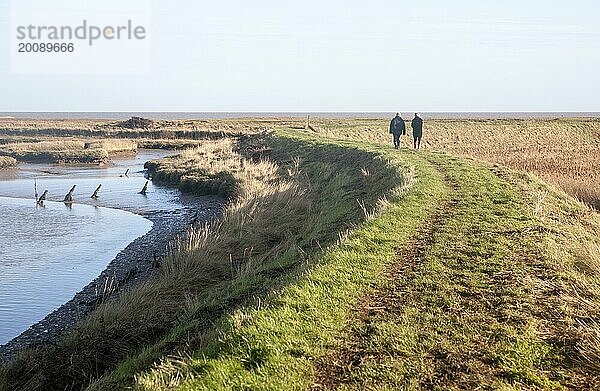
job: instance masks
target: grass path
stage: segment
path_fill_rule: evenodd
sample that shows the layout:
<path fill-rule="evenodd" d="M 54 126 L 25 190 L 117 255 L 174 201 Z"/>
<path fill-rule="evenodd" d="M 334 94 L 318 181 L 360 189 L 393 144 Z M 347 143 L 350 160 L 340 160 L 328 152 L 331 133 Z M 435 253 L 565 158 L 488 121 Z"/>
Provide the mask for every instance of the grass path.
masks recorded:
<path fill-rule="evenodd" d="M 410 298 L 399 297 L 398 292 L 404 288 L 398 283 L 398 279 L 415 275 L 422 266 L 424 256 L 434 242 L 434 234 L 449 219 L 454 207 L 458 204 L 457 193 L 458 184 L 451 182 L 447 176 L 444 178 L 448 187 L 453 188 L 451 200 L 442 201 L 434 213 L 424 220 L 414 236 L 399 250 L 396 256 L 397 260 L 389 267 L 385 274 L 385 283 L 374 292 L 362 298 L 359 307 L 354 311 L 351 321 L 351 331 L 339 349 L 332 352 L 318 362 L 313 389 L 334 389 L 342 385 L 363 380 L 354 376 L 365 362 L 381 361 L 387 350 L 375 350 L 372 342 L 375 336 L 378 319 L 393 317 L 395 312 Z"/>
<path fill-rule="evenodd" d="M 373 293 L 362 298 L 360 306 L 348 317 L 348 333 L 340 339 L 340 345 L 319 362 L 313 389 L 562 389 L 599 389 L 599 374 L 585 365 L 574 341 L 555 319 L 548 323 L 548 316 L 560 308 L 556 291 L 562 276 L 551 268 L 539 246 L 546 232 L 531 212 L 532 207 L 518 190 L 487 169 L 468 162 L 433 155 L 429 160 L 442 172 L 453 190 L 451 200 L 440 205 L 434 215 L 426 220 L 415 237 L 400 249 L 396 261 L 387 270 L 385 283 Z"/>

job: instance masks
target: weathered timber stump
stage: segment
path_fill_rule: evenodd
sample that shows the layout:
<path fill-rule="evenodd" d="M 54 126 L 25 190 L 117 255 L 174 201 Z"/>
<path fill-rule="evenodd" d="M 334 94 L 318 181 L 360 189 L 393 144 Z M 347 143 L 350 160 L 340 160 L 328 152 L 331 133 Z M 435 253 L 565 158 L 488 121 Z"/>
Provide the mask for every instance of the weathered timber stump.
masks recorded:
<path fill-rule="evenodd" d="M 140 190 L 139 194 L 146 195 L 147 190 L 149 181 L 147 180 L 141 191 Z"/>
<path fill-rule="evenodd" d="M 73 185 L 73 186 L 65 197 L 63 202 L 65 203 L 69 203 L 69 204 L 73 202 L 73 198 L 72 196 L 74 191 L 76 187 L 76 185 Z"/>
<path fill-rule="evenodd" d="M 91 198 L 95 200 L 96 199 L 98 199 L 98 194 L 102 186 L 101 183 L 96 189 L 92 195 Z"/>
<path fill-rule="evenodd" d="M 45 190 L 41 196 L 37 199 L 37 203 L 41 205 L 45 201 L 47 196 L 48 190 Z"/>

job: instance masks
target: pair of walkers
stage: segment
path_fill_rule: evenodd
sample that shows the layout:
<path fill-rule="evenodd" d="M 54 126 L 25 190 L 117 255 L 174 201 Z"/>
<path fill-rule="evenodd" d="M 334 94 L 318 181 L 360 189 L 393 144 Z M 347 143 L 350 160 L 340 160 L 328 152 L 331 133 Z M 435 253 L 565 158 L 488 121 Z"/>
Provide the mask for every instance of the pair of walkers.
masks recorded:
<path fill-rule="evenodd" d="M 401 142 L 401 136 L 406 135 L 406 126 L 404 121 L 398 112 L 395 117 L 391 120 L 390 127 L 390 132 L 393 136 L 393 140 L 395 149 L 399 149 Z M 423 121 L 418 115 L 418 113 L 415 113 L 415 116 L 411 122 L 412 131 L 413 139 L 413 144 L 415 149 L 420 149 L 423 127 Z"/>

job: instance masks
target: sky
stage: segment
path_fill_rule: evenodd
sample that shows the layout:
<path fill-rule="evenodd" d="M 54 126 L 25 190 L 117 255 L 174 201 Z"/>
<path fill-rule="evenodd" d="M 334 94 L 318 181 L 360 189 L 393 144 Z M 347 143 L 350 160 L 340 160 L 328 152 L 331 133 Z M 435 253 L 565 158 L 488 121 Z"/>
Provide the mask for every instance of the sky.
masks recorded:
<path fill-rule="evenodd" d="M 554 0 L 506 0 L 502 1 L 472 0 L 439 1 L 333 0 L 275 1 L 271 0 L 171 1 L 147 1 L 148 31 L 148 50 L 138 71 L 118 74 L 119 55 L 104 56 L 103 61 L 109 61 L 113 71 L 46 73 L 15 73 L 13 48 L 10 41 L 14 34 L 11 13 L 20 1 L 0 0 L 0 112 L 27 111 L 268 111 L 448 112 L 507 111 L 600 111 L 600 22 L 600 2 L 593 0 L 558 1 Z M 79 5 L 94 18 L 94 1 L 82 0 Z M 127 16 L 126 1 L 121 1 L 124 10 L 109 10 Z M 32 9 L 32 14 L 43 15 L 45 11 Z M 50 7 L 54 0 L 43 0 Z"/>

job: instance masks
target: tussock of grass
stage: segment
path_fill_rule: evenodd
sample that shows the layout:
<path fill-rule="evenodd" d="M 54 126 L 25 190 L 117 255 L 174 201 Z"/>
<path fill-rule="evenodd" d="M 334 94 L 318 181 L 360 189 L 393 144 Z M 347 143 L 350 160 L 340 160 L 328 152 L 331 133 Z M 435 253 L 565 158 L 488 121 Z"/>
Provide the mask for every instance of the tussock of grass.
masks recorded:
<path fill-rule="evenodd" d="M 147 162 L 145 166 L 152 175 L 153 180 L 164 183 L 179 185 L 180 189 L 201 195 L 208 194 L 217 194 L 226 197 L 233 197 L 237 190 L 244 186 L 238 187 L 242 176 L 242 172 L 249 171 L 244 166 L 243 159 L 233 151 L 234 140 L 227 139 L 214 142 L 206 142 L 193 149 L 189 149 L 176 156 L 164 159 Z M 272 166 L 271 171 L 276 170 Z"/>
<path fill-rule="evenodd" d="M 11 157 L 0 156 L 0 169 L 3 169 L 15 167 L 17 164 L 17 160 Z"/>
<path fill-rule="evenodd" d="M 266 196 L 272 192 L 271 186 L 278 180 L 278 167 L 273 162 L 264 160 L 251 161 L 241 156 L 233 147 L 238 142 L 233 139 L 223 139 L 212 142 L 205 142 L 195 148 L 187 150 L 176 156 L 148 162 L 145 166 L 151 174 L 154 180 L 165 183 L 178 184 L 181 190 L 201 195 L 210 194 L 217 194 L 228 198 L 243 199 Z M 253 169 L 247 168 L 250 163 Z"/>
<path fill-rule="evenodd" d="M 105 150 L 109 154 L 135 154 L 137 151 L 137 143 L 133 141 L 129 140 L 119 139 L 113 139 L 109 140 L 103 140 L 97 141 L 85 142 L 84 149 L 100 149 Z"/>

